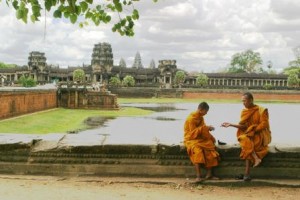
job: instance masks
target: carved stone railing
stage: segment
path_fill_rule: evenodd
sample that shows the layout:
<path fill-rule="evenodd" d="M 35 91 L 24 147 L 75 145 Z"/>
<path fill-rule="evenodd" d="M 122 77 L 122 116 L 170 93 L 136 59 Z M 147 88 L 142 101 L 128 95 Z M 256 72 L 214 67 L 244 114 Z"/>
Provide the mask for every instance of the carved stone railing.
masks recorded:
<path fill-rule="evenodd" d="M 132 176 L 155 177 L 184 177 L 182 178 L 194 177 L 194 168 L 188 158 L 185 148 L 181 146 L 153 145 L 114 145 L 92 146 L 80 146 L 61 148 L 43 151 L 34 151 L 35 142 L 28 144 L 4 144 L 0 145 L 0 173 L 5 174 L 18 174 L 61 175 L 81 175 L 110 176 Z M 253 177 L 260 178 L 300 179 L 300 158 L 299 149 L 294 148 L 280 150 L 276 148 L 272 147 L 273 151 L 268 154 L 259 167 L 251 169 L 251 173 Z M 239 153 L 240 149 L 237 147 L 220 147 L 218 150 L 221 156 L 220 165 L 215 169 L 215 173 L 224 178 L 232 178 L 236 175 L 244 172 L 244 162 L 239 159 Z"/>

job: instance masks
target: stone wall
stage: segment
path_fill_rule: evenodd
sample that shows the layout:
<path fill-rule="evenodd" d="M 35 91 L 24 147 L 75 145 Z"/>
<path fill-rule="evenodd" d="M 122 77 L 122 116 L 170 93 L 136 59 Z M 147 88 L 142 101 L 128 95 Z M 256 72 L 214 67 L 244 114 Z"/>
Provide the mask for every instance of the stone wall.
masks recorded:
<path fill-rule="evenodd" d="M 119 109 L 119 107 L 117 101 L 117 95 L 113 94 L 112 94 L 108 91 L 90 91 L 85 88 L 60 88 L 58 91 L 58 106 L 61 107 L 75 109 L 111 109 L 109 110 L 115 109 Z"/>
<path fill-rule="evenodd" d="M 0 90 L 0 119 L 12 117 L 24 114 L 45 110 L 57 107 L 57 95 L 56 90 L 52 90 L 30 89 L 32 90 L 26 89 L 15 89 L 10 90 Z"/>
<path fill-rule="evenodd" d="M 32 141 L 31 143 L 25 144 L 4 144 L 0 145 L 0 174 L 7 174 L 46 175 L 73 176 L 124 176 L 155 177 L 173 177 L 190 178 L 195 177 L 195 172 L 184 147 L 178 145 L 172 146 L 168 146 L 160 144 L 156 145 L 109 145 L 87 146 L 70 146 L 38 151 L 33 151 L 35 145 L 39 145 L 40 141 Z M 300 158 L 299 149 L 294 148 L 283 149 L 272 147 L 270 152 L 264 159 L 260 166 L 251 169 L 252 178 L 281 179 L 300 179 Z M 215 169 L 215 173 L 222 178 L 233 178 L 244 171 L 244 161 L 239 159 L 240 148 L 236 147 L 220 146 L 218 150 L 221 156 L 220 165 Z"/>
<path fill-rule="evenodd" d="M 229 100 L 233 99 L 240 100 L 242 94 L 247 91 L 245 90 L 196 90 L 190 89 L 192 90 L 184 90 L 182 96 L 182 98 L 189 99 L 214 99 Z M 278 100 L 290 102 L 300 102 L 300 91 L 273 91 L 255 90 L 249 91 L 253 93 L 255 100 L 271 101 Z"/>
<path fill-rule="evenodd" d="M 169 89 L 149 88 L 130 87 L 126 88 L 110 88 L 109 90 L 118 95 L 118 97 L 125 98 L 154 98 L 152 97 L 161 98 L 161 97 L 168 98 L 173 98 L 196 99 L 210 99 L 233 100 L 240 100 L 241 96 L 244 92 L 249 91 L 253 93 L 255 100 L 281 100 L 289 102 L 300 102 L 300 91 L 298 90 L 293 91 L 289 90 L 281 90 L 273 91 L 265 90 L 240 90 L 236 89 L 228 90 L 230 89 L 225 90 L 219 89 L 195 89 L 191 88 L 189 89 L 185 88 L 181 89 Z"/>

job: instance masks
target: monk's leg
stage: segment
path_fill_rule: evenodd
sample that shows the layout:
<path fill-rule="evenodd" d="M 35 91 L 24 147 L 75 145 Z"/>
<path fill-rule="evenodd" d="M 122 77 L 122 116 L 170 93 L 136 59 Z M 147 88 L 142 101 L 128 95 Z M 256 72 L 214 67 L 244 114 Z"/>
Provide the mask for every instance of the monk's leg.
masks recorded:
<path fill-rule="evenodd" d="M 257 167 L 261 162 L 261 160 L 253 150 L 252 155 L 254 159 L 254 163 L 253 167 Z"/>
<path fill-rule="evenodd" d="M 210 167 L 207 168 L 207 173 L 205 179 L 208 179 L 213 176 L 212 172 L 212 168 Z"/>
<path fill-rule="evenodd" d="M 195 165 L 196 175 L 196 182 L 201 182 L 202 180 L 201 175 L 201 171 L 200 164 L 199 163 L 195 163 L 197 164 L 193 164 Z"/>
<path fill-rule="evenodd" d="M 207 169 L 207 173 L 205 177 L 206 180 L 219 180 L 220 178 L 214 175 L 213 170 L 213 169 L 214 168 L 210 167 L 205 168 Z"/>
<path fill-rule="evenodd" d="M 251 161 L 249 160 L 245 160 L 245 172 L 243 178 L 244 181 L 250 181 L 251 180 L 250 175 L 250 171 Z"/>

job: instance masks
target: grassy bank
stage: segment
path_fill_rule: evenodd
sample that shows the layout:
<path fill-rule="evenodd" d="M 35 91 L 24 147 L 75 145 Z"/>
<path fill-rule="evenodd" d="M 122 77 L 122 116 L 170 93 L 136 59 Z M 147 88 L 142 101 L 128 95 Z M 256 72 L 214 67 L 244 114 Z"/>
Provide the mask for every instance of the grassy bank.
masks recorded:
<path fill-rule="evenodd" d="M 100 116 L 112 117 L 129 116 L 135 116 L 148 115 L 154 111 L 150 111 L 136 108 L 123 108 L 119 110 L 110 111 L 100 110 L 83 110 L 67 109 L 60 108 L 51 110 L 48 111 L 40 112 L 0 121 L 0 133 L 19 133 L 34 134 L 61 133 L 65 133 L 68 131 L 72 131 L 80 129 L 86 129 L 87 125 L 82 122 L 89 117 Z"/>

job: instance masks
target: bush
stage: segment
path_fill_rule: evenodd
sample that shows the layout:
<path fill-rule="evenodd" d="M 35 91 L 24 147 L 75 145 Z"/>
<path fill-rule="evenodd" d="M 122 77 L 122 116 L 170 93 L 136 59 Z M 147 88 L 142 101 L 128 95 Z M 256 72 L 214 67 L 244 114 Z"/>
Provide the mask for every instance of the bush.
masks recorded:
<path fill-rule="evenodd" d="M 81 69 L 76 69 L 73 73 L 73 81 L 78 82 L 83 82 L 85 79 L 85 72 Z"/>
<path fill-rule="evenodd" d="M 131 86 L 135 86 L 135 81 L 133 77 L 129 75 L 128 75 L 124 77 L 123 82 L 122 81 L 123 86 L 130 87 Z"/>
<path fill-rule="evenodd" d="M 113 86 L 117 87 L 121 85 L 121 82 L 119 77 L 111 77 L 109 81 L 109 83 L 112 87 Z"/>
<path fill-rule="evenodd" d="M 23 74 L 18 81 L 21 85 L 22 84 L 23 87 L 34 87 L 38 84 L 37 83 L 32 77 L 25 77 Z"/>

